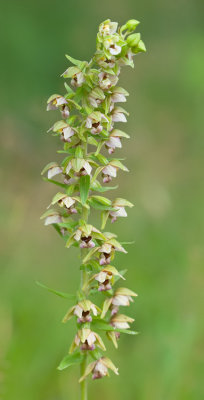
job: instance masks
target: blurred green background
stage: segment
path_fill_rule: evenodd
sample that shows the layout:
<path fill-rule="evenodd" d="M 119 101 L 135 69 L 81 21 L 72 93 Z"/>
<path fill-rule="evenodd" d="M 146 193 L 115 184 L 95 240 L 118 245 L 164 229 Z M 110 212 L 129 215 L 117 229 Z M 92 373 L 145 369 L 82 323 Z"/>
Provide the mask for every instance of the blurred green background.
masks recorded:
<path fill-rule="evenodd" d="M 204 398 L 203 381 L 203 315 L 201 305 L 203 300 L 204 222 L 203 122 L 204 66 L 203 1 L 189 0 L 166 1 L 160 0 L 64 1 L 49 0 L 31 2 L 14 0 L 1 2 L 0 24 L 1 28 L 1 69 L 0 80 L 1 90 L 0 109 L 1 199 L 0 218 L 1 222 L 0 317 L 0 398 L 6 400 L 73 400 L 78 398 L 78 367 L 60 372 L 55 369 L 68 348 L 74 333 L 74 322 L 64 326 L 60 321 L 70 304 L 66 301 L 44 291 L 35 285 L 35 279 L 62 291 L 75 292 L 79 279 L 77 249 L 68 250 L 52 228 L 45 228 L 39 218 L 57 189 L 41 180 L 40 173 L 45 164 L 57 159 L 58 141 L 45 133 L 59 114 L 45 112 L 46 100 L 52 93 L 63 92 L 63 82 L 59 75 L 69 66 L 63 54 L 67 53 L 78 59 L 89 59 L 95 50 L 95 37 L 99 23 L 108 17 L 122 24 L 132 17 L 141 21 L 140 30 L 148 50 L 145 55 L 137 56 L 135 69 L 123 69 L 121 83 L 130 93 L 127 107 L 131 114 L 126 128 L 132 139 L 125 143 L 122 153 L 131 172 L 127 175 L 121 173 L 117 183 L 120 183 L 119 196 L 128 198 L 136 207 L 129 211 L 129 219 L 122 219 L 108 229 L 114 230 L 122 241 L 135 241 L 127 255 L 117 255 L 116 264 L 119 269 L 128 267 L 127 285 L 140 294 L 129 312 L 136 320 L 134 328 L 141 333 L 137 337 L 121 336 L 119 351 L 115 351 L 107 341 L 108 353 L 120 370 L 120 376 L 89 383 L 90 399 L 135 400 L 200 400 Z"/>

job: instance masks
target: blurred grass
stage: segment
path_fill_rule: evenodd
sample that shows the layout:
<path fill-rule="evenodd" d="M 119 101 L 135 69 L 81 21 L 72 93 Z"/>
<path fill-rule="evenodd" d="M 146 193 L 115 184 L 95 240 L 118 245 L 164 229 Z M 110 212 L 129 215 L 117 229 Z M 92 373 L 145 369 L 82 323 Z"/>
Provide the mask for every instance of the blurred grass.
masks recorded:
<path fill-rule="evenodd" d="M 74 333 L 74 324 L 64 326 L 59 322 L 69 306 L 68 302 L 45 292 L 35 285 L 35 279 L 59 290 L 76 291 L 79 279 L 78 262 L 75 250 L 68 251 L 52 229 L 46 229 L 39 220 L 55 189 L 40 180 L 40 171 L 47 162 L 55 159 L 58 142 L 44 133 L 58 115 L 45 113 L 45 103 L 49 94 L 62 91 L 63 83 L 59 76 L 67 66 L 64 54 L 68 53 L 77 58 L 89 59 L 94 51 L 96 30 L 100 22 L 109 17 L 122 23 L 131 17 L 141 20 L 140 30 L 148 49 L 147 55 L 138 57 L 135 70 L 122 75 L 122 83 L 130 93 L 128 108 L 131 113 L 127 129 L 132 138 L 123 148 L 131 174 L 120 174 L 118 193 L 135 203 L 135 209 L 129 211 L 129 219 L 120 221 L 112 227 L 122 241 L 135 240 L 135 244 L 129 247 L 127 256 L 116 256 L 118 268 L 128 267 L 127 284 L 140 294 L 130 311 L 136 318 L 135 328 L 141 333 L 136 338 L 122 337 L 118 353 L 108 345 L 108 352 L 120 369 L 120 376 L 90 384 L 90 399 L 94 398 L 97 390 L 97 398 L 155 400 L 189 400 L 202 399 L 204 395 L 202 380 L 204 370 L 202 362 L 203 313 L 201 305 L 203 301 L 204 222 L 203 199 L 203 131 L 204 57 L 201 51 L 203 47 L 203 2 L 194 0 L 170 2 L 144 0 L 138 3 L 132 0 L 107 2 L 60 1 L 28 2 L 21 0 L 15 2 L 2 2 L 0 19 L 2 31 L 1 44 L 1 68 L 0 81 L 2 95 L 0 101 L 1 124 L 0 148 L 1 204 L 0 219 L 1 223 L 0 316 L 0 398 L 7 400 L 77 399 L 77 369 L 58 373 L 56 366 L 66 351 Z"/>

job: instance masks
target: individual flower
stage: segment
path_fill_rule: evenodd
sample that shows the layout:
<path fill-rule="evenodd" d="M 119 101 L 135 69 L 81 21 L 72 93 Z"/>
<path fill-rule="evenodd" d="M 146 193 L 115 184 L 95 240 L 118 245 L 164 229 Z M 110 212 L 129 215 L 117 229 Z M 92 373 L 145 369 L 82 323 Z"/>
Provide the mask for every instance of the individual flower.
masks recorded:
<path fill-rule="evenodd" d="M 70 350 L 70 354 L 79 346 L 81 350 L 86 351 L 92 351 L 97 347 L 101 348 L 104 352 L 106 350 L 105 346 L 100 336 L 95 332 L 91 331 L 91 330 L 86 328 L 82 328 L 82 329 L 78 331 L 71 346 Z"/>
<path fill-rule="evenodd" d="M 55 205 L 57 202 L 60 207 L 65 207 L 66 210 L 71 214 L 76 214 L 77 212 L 76 208 L 74 206 L 76 202 L 76 198 L 71 197 L 66 195 L 66 194 L 58 192 L 53 198 L 51 204 L 51 205 Z"/>
<path fill-rule="evenodd" d="M 124 207 L 120 206 L 114 206 L 115 210 L 116 211 L 110 211 L 109 213 L 110 217 L 112 217 L 111 221 L 112 223 L 115 222 L 118 217 L 127 217 L 127 213 Z"/>
<path fill-rule="evenodd" d="M 117 167 L 113 166 L 109 164 L 108 166 L 107 164 L 107 166 L 103 168 L 102 173 L 103 179 L 103 183 L 108 183 L 113 179 L 111 178 L 115 178 L 117 175 Z"/>
<path fill-rule="evenodd" d="M 136 54 L 133 53 L 131 49 L 128 49 L 126 56 L 126 57 L 129 61 L 133 61 L 133 58 Z"/>
<path fill-rule="evenodd" d="M 52 179 L 55 176 L 61 173 L 62 173 L 62 169 L 58 164 L 54 165 L 54 163 L 48 170 L 47 174 L 48 178 L 48 179 Z"/>
<path fill-rule="evenodd" d="M 110 264 L 111 261 L 114 257 L 115 251 L 119 251 L 125 253 L 126 253 L 126 250 L 121 246 L 119 242 L 118 242 L 113 238 L 110 239 L 106 241 L 108 242 L 103 243 L 102 246 L 100 246 L 98 250 L 99 256 L 99 263 L 101 266 Z"/>
<path fill-rule="evenodd" d="M 114 56 L 120 54 L 122 49 L 117 43 L 119 39 L 119 37 L 115 35 L 115 36 L 105 38 L 103 44 L 106 50 L 108 50 L 110 54 Z"/>
<path fill-rule="evenodd" d="M 128 135 L 124 132 L 118 129 L 113 129 L 111 132 L 111 133 L 108 140 L 105 142 L 105 146 L 108 150 L 109 154 L 115 153 L 114 152 L 116 148 L 121 148 L 122 146 L 121 139 L 122 137 L 127 138 L 129 138 L 129 135 Z"/>
<path fill-rule="evenodd" d="M 80 240 L 80 248 L 91 248 L 95 247 L 95 243 L 93 242 L 92 237 L 91 235 L 85 235 L 81 229 L 78 229 L 75 234 L 74 237 L 74 238 L 78 243 Z"/>
<path fill-rule="evenodd" d="M 93 134 L 99 134 L 103 129 L 102 120 L 104 120 L 108 122 L 108 120 L 101 112 L 97 111 L 90 114 L 89 115 L 86 120 L 86 127 L 91 130 L 89 131 Z"/>
<path fill-rule="evenodd" d="M 79 242 L 80 248 L 91 248 L 95 247 L 95 243 L 94 243 L 93 239 L 99 239 L 103 240 L 104 239 L 104 235 L 97 229 L 93 226 L 89 224 L 85 224 L 81 226 L 70 236 L 70 237 L 66 245 L 66 247 L 68 247 L 75 242 Z"/>
<path fill-rule="evenodd" d="M 89 374 L 92 373 L 92 378 L 93 380 L 102 378 L 106 376 L 109 376 L 108 369 L 111 369 L 116 375 L 120 374 L 118 372 L 118 370 L 109 358 L 105 357 L 101 357 L 100 359 L 89 364 L 86 368 L 84 375 L 80 377 L 79 383 L 80 383 L 85 379 L 86 379 Z"/>
<path fill-rule="evenodd" d="M 99 311 L 99 308 L 89 300 L 86 299 L 81 301 L 76 305 L 69 309 L 67 313 L 63 319 L 63 322 L 67 322 L 73 315 L 76 315 L 78 317 L 77 320 L 78 323 L 82 323 L 91 322 L 92 320 L 92 314 L 95 316 L 97 316 Z"/>
<path fill-rule="evenodd" d="M 129 94 L 125 89 L 118 87 L 114 87 L 112 90 L 111 100 L 113 103 L 120 102 L 126 102 L 126 98 Z"/>
<path fill-rule="evenodd" d="M 72 86 L 77 87 L 81 87 L 82 85 L 85 81 L 84 75 L 81 71 L 73 75 L 72 80 L 71 78 L 71 82 Z"/>
<path fill-rule="evenodd" d="M 99 85 L 102 90 L 107 90 L 111 88 L 111 87 L 116 85 L 118 81 L 118 77 L 116 75 L 112 75 L 105 72 L 100 72 L 98 76 L 99 78 Z"/>
<path fill-rule="evenodd" d="M 57 211 L 53 210 L 49 209 L 51 210 L 46 211 L 41 217 L 41 219 L 45 219 L 44 225 L 48 225 L 61 223 L 62 222 L 62 218 L 60 214 Z"/>
<path fill-rule="evenodd" d="M 108 149 L 108 153 L 110 154 L 114 153 L 115 149 L 117 148 L 121 148 L 122 146 L 120 138 L 116 136 L 110 135 L 109 140 L 106 141 L 105 145 Z"/>
<path fill-rule="evenodd" d="M 116 210 L 112 211 L 109 211 L 109 217 L 113 218 L 111 220 L 112 223 L 115 222 L 118 217 L 126 217 L 127 215 L 127 213 L 124 206 L 133 207 L 133 204 L 126 200 L 121 198 L 116 198 L 112 203 L 112 207 Z"/>
<path fill-rule="evenodd" d="M 136 293 L 127 288 L 117 288 L 114 292 L 114 293 L 113 297 L 105 299 L 102 309 L 101 318 L 104 318 L 106 314 L 109 309 L 111 310 L 111 316 L 117 314 L 120 306 L 129 306 L 131 301 L 132 303 L 133 301 L 132 297 L 137 297 Z"/>
<path fill-rule="evenodd" d="M 75 133 L 75 129 L 70 126 L 69 124 L 62 120 L 63 121 L 58 121 L 50 128 L 48 132 L 51 130 L 56 133 L 58 133 L 61 135 L 61 139 L 66 142 L 71 142 L 71 138 Z"/>
<path fill-rule="evenodd" d="M 129 323 L 135 322 L 134 321 L 134 319 L 125 315 L 121 314 L 115 314 L 117 315 L 113 315 L 110 321 L 110 324 L 117 329 L 129 329 L 130 327 Z"/>
<path fill-rule="evenodd" d="M 78 159 L 78 161 L 76 164 L 76 159 L 72 159 L 68 164 L 66 168 L 66 175 L 69 175 L 69 173 L 72 169 L 78 176 L 88 175 L 91 175 L 92 168 L 88 161 L 83 159 Z"/>
<path fill-rule="evenodd" d="M 112 118 L 112 121 L 115 122 L 127 122 L 127 120 L 125 114 L 125 113 L 128 114 L 123 108 L 119 107 L 115 107 L 112 112 L 111 114 Z"/>
<path fill-rule="evenodd" d="M 57 94 L 51 95 L 47 102 L 47 111 L 51 110 L 55 110 L 59 109 L 60 110 L 63 117 L 64 118 L 68 118 L 70 113 L 69 111 L 68 104 L 67 100 L 62 96 Z"/>
<path fill-rule="evenodd" d="M 107 36 L 115 34 L 117 30 L 118 24 L 117 22 L 112 22 L 108 19 L 99 25 L 99 31 L 100 35 L 104 37 Z"/>
<path fill-rule="evenodd" d="M 96 88 L 92 90 L 89 94 L 88 99 L 92 107 L 97 108 L 102 102 L 105 98 L 105 96 L 102 90 L 98 87 L 96 87 Z"/>
<path fill-rule="evenodd" d="M 101 253 L 99 261 L 100 266 L 101 265 L 106 265 L 110 264 L 112 255 L 113 255 L 114 249 L 112 245 L 107 243 L 105 243 L 98 249 L 99 253 Z"/>
<path fill-rule="evenodd" d="M 111 283 L 113 282 L 113 278 L 114 276 L 118 276 L 123 279 L 125 278 L 119 273 L 115 267 L 108 265 L 108 266 L 102 269 L 99 273 L 94 275 L 92 279 L 94 279 L 99 282 L 98 292 L 99 291 L 106 291 L 111 289 L 112 287 Z"/>
<path fill-rule="evenodd" d="M 115 56 L 108 57 L 110 58 L 108 59 L 103 55 L 105 54 L 99 54 L 95 56 L 96 60 L 96 61 L 99 66 L 105 69 L 108 68 L 113 68 L 116 64 L 116 60 Z"/>

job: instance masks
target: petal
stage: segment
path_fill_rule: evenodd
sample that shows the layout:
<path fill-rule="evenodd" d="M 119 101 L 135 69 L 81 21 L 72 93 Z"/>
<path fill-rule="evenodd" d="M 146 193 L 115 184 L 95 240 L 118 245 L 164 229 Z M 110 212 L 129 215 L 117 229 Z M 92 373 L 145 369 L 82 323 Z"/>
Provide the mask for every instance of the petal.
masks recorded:
<path fill-rule="evenodd" d="M 127 217 L 127 215 L 126 211 L 124 207 L 114 207 L 118 210 L 116 211 L 110 211 L 110 215 L 114 217 Z"/>
<path fill-rule="evenodd" d="M 86 126 L 89 130 L 92 126 L 92 119 L 88 117 L 86 121 Z"/>
<path fill-rule="evenodd" d="M 80 319 L 82 316 L 83 309 L 78 305 L 77 304 L 74 311 L 74 315 L 78 316 Z"/>
<path fill-rule="evenodd" d="M 61 218 L 60 216 L 56 214 L 57 215 L 48 216 L 45 220 L 44 225 L 47 225 L 45 226 L 52 224 L 60 223 L 61 222 Z"/>
<path fill-rule="evenodd" d="M 117 45 L 116 44 L 113 48 L 111 47 L 110 46 L 109 50 L 112 55 L 119 55 L 117 54 L 121 53 L 121 47 Z"/>
<path fill-rule="evenodd" d="M 125 94 L 115 93 L 111 96 L 111 100 L 115 103 L 116 102 L 126 102 L 126 97 L 123 95 Z"/>
<path fill-rule="evenodd" d="M 91 346 L 95 343 L 96 339 L 96 337 L 94 333 L 92 331 L 87 338 L 88 345 Z"/>
<path fill-rule="evenodd" d="M 124 114 L 120 112 L 113 112 L 112 117 L 112 121 L 117 122 L 127 122 L 127 120 Z"/>
<path fill-rule="evenodd" d="M 95 276 L 95 280 L 96 280 L 101 283 L 102 283 L 106 280 L 107 274 L 106 272 L 102 271 L 100 273 Z"/>
<path fill-rule="evenodd" d="M 67 104 L 67 102 L 65 98 L 61 96 L 56 99 L 56 104 L 57 106 Z"/>
<path fill-rule="evenodd" d="M 68 196 L 64 198 L 63 201 L 63 202 L 67 208 L 70 208 L 75 202 L 75 200 L 71 197 Z"/>
<path fill-rule="evenodd" d="M 94 304 L 91 305 L 91 309 L 92 311 L 94 316 L 97 316 L 98 313 L 96 308 Z"/>
<path fill-rule="evenodd" d="M 66 173 L 68 176 L 70 169 L 71 171 L 72 166 L 71 162 L 69 162 L 66 168 Z"/>
<path fill-rule="evenodd" d="M 74 135 L 75 132 L 74 131 L 71 127 L 67 126 L 69 127 L 67 127 L 63 129 L 63 133 L 65 140 L 69 138 Z"/>
<path fill-rule="evenodd" d="M 121 141 L 119 137 L 110 137 L 110 138 L 106 143 L 107 146 L 110 147 L 114 148 L 118 147 L 116 148 L 121 148 L 122 146 Z"/>
<path fill-rule="evenodd" d="M 48 179 L 50 179 L 54 176 L 60 174 L 62 171 L 63 170 L 59 167 L 54 167 L 48 170 Z"/>
<path fill-rule="evenodd" d="M 129 306 L 129 300 L 128 296 L 118 295 L 117 295 L 113 297 L 112 304 L 118 306 Z"/>
<path fill-rule="evenodd" d="M 102 170 L 105 175 L 108 175 L 112 177 L 116 177 L 117 175 L 117 169 L 113 166 L 109 165 L 107 166 Z"/>
<path fill-rule="evenodd" d="M 94 369 L 95 372 L 99 372 L 102 376 L 106 376 L 108 371 L 108 369 L 105 364 L 104 364 L 99 360 L 96 364 L 95 368 Z"/>
<path fill-rule="evenodd" d="M 126 322 L 115 322 L 113 323 L 114 327 L 116 327 L 118 329 L 126 329 L 130 328 L 130 325 Z"/>
<path fill-rule="evenodd" d="M 83 165 L 83 167 L 86 171 L 89 176 L 92 170 L 92 167 L 90 165 L 86 160 Z"/>
<path fill-rule="evenodd" d="M 76 233 L 75 231 L 74 239 L 77 241 L 79 241 L 81 238 L 82 233 L 80 229 L 77 229 Z"/>

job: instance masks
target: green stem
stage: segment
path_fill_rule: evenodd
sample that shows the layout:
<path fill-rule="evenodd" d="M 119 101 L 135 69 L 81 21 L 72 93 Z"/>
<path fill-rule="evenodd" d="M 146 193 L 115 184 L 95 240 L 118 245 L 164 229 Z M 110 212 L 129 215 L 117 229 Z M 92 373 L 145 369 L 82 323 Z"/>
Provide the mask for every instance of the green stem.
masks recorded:
<path fill-rule="evenodd" d="M 85 379 L 81 382 L 80 386 L 81 386 L 80 400 L 88 400 L 87 383 L 87 379 Z M 84 375 L 86 367 L 87 357 L 88 356 L 86 356 L 81 364 L 80 369 L 81 376 Z"/>
<path fill-rule="evenodd" d="M 84 379 L 80 384 L 80 400 L 87 400 L 88 398 L 88 392 L 87 383 L 87 379 Z M 86 355 L 80 366 L 80 376 L 83 376 L 85 372 L 87 361 L 87 355 Z M 82 289 L 88 278 L 87 273 L 86 271 L 81 271 L 81 289 Z M 85 207 L 83 207 L 82 210 L 82 219 L 84 219 L 87 223 L 88 217 L 88 209 Z M 83 259 L 83 254 L 84 252 L 82 248 L 81 253 L 81 259 Z M 84 293 L 85 295 L 86 297 L 86 293 Z"/>

